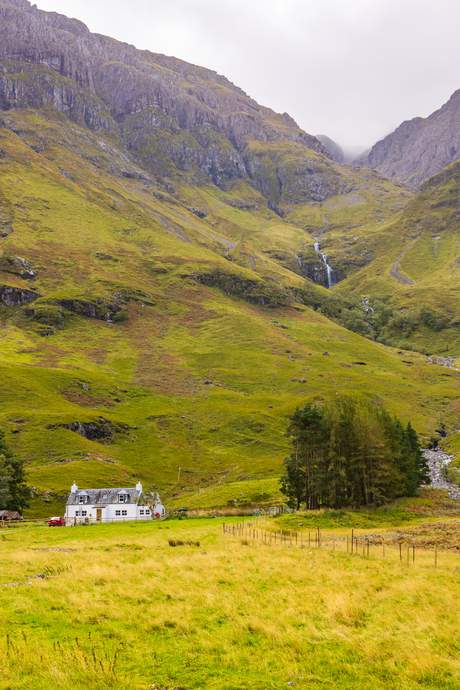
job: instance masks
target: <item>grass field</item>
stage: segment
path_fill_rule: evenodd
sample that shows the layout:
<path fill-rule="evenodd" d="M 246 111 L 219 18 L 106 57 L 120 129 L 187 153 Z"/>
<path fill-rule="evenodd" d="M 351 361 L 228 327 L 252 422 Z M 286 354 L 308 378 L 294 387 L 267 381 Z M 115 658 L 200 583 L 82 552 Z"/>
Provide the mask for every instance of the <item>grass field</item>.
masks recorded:
<path fill-rule="evenodd" d="M 460 558 L 456 552 L 440 552 L 435 570 L 432 551 L 417 549 L 415 562 L 399 561 L 399 547 L 387 545 L 384 560 L 381 546 L 371 546 L 369 557 L 363 557 L 360 542 L 359 555 L 347 553 L 344 538 L 350 529 L 326 530 L 322 549 L 264 543 L 259 539 L 246 541 L 235 534 L 223 534 L 222 519 L 203 518 L 147 523 L 51 529 L 42 526 L 3 530 L 0 539 L 3 568 L 0 578 L 1 619 L 5 624 L 0 644 L 1 690 L 65 690 L 83 687 L 95 689 L 204 688 L 232 690 L 283 688 L 289 683 L 302 690 L 333 688 L 360 690 L 458 689 L 460 682 L 458 643 L 460 580 Z M 257 530 L 276 527 L 276 519 L 257 523 Z M 336 536 L 334 553 L 329 537 Z M 231 529 L 237 521 L 226 519 Z"/>

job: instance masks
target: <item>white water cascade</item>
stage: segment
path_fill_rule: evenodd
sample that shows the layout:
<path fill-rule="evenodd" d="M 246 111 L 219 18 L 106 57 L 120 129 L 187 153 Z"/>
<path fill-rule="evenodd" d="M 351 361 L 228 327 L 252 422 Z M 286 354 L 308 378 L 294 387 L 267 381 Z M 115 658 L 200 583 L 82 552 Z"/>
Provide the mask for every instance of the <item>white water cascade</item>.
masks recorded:
<path fill-rule="evenodd" d="M 315 241 L 314 246 L 315 251 L 318 253 L 325 266 L 327 271 L 328 287 L 329 288 L 337 284 L 336 274 L 333 269 L 329 266 L 328 261 L 328 257 L 320 251 L 320 243 Z"/>

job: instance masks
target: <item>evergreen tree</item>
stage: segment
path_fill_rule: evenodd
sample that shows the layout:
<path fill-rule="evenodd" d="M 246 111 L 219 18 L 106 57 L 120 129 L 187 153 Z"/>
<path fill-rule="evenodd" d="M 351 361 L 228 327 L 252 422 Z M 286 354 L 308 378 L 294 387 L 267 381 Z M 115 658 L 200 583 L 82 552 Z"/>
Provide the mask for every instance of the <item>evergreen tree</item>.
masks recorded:
<path fill-rule="evenodd" d="M 342 396 L 320 409 L 310 403 L 302 409 L 297 408 L 290 421 L 287 433 L 291 440 L 292 452 L 284 463 L 286 470 L 281 480 L 281 490 L 289 499 L 289 504 L 298 508 L 304 502 L 307 508 L 379 505 L 398 496 L 414 494 L 419 486 L 427 481 L 427 465 L 423 458 L 416 434 L 409 422 L 405 429 L 399 420 L 368 401 Z"/>
<path fill-rule="evenodd" d="M 286 473 L 281 479 L 281 491 L 290 498 L 291 503 L 295 498 L 298 508 L 303 500 L 309 510 L 318 507 L 318 501 L 323 485 L 323 461 L 322 454 L 324 435 L 323 412 L 312 404 L 307 404 L 303 409 L 297 408 L 291 418 L 287 433 L 290 437 L 293 449 L 291 454 L 284 462 Z"/>
<path fill-rule="evenodd" d="M 25 478 L 24 461 L 18 457 L 11 451 L 6 442 L 4 432 L 0 430 L 0 509 L 14 510 L 22 513 L 23 509 L 28 507 L 28 502 L 31 494 L 30 489 L 25 483 Z"/>

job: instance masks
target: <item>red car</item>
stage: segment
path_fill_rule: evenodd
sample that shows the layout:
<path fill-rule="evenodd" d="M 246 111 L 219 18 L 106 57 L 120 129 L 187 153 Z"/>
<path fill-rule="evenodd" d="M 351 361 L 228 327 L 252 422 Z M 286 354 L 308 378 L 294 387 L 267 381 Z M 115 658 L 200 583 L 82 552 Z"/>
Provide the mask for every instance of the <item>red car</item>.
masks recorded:
<path fill-rule="evenodd" d="M 64 518 L 58 517 L 51 517 L 48 524 L 49 524 L 50 528 L 52 526 L 65 526 L 66 523 Z"/>

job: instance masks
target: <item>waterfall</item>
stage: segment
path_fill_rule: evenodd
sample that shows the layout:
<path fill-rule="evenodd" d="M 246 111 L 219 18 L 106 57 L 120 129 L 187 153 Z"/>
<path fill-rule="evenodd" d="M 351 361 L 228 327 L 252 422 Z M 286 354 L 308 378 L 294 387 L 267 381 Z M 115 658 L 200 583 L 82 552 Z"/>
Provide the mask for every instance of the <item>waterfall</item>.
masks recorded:
<path fill-rule="evenodd" d="M 336 274 L 333 269 L 329 266 L 328 261 L 328 257 L 320 251 L 320 245 L 319 241 L 314 243 L 314 248 L 320 257 L 324 264 L 326 268 L 327 272 L 328 288 L 329 288 L 337 284 Z"/>
<path fill-rule="evenodd" d="M 370 313 L 374 313 L 374 309 L 369 305 L 368 306 L 369 298 L 363 298 L 362 300 L 362 304 L 365 306 L 365 310 L 366 314 Z"/>

